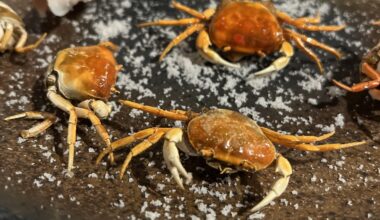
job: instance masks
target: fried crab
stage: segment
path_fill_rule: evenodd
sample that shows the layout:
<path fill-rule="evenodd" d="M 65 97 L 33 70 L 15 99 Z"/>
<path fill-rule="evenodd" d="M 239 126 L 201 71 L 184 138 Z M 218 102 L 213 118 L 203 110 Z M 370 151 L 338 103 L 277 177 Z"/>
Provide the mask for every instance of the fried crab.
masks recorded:
<path fill-rule="evenodd" d="M 120 101 L 124 105 L 169 119 L 184 121 L 188 125 L 184 128 L 149 128 L 118 140 L 113 143 L 98 155 L 97 164 L 108 154 L 121 149 L 136 141 L 143 140 L 139 144 L 132 148 L 125 159 L 120 172 L 121 179 L 132 159 L 150 148 L 161 139 L 164 139 L 163 154 L 166 164 L 177 184 L 183 189 L 183 181 L 180 176 L 181 174 L 189 183 L 193 177 L 185 170 L 180 160 L 178 149 L 192 156 L 201 156 L 205 158 L 208 165 L 219 170 L 223 173 L 232 173 L 240 170 L 250 172 L 262 170 L 266 168 L 276 160 L 276 169 L 282 176 L 272 187 L 270 191 L 261 202 L 250 210 L 256 211 L 262 208 L 284 192 L 288 184 L 292 169 L 288 160 L 276 151 L 273 143 L 282 145 L 286 147 L 306 151 L 322 152 L 341 149 L 360 145 L 366 142 L 356 142 L 344 144 L 335 144 L 313 145 L 312 143 L 324 140 L 332 136 L 334 132 L 323 135 L 319 137 L 313 136 L 302 136 L 284 135 L 270 129 L 258 126 L 255 121 L 237 112 L 221 109 L 210 110 L 203 113 L 197 113 L 189 111 L 176 110 L 168 111 L 128 101 Z"/>
<path fill-rule="evenodd" d="M 340 82 L 333 80 L 334 83 L 341 88 L 350 92 L 360 92 L 365 90 L 369 90 L 369 93 L 373 99 L 380 101 L 380 90 L 377 88 L 380 84 L 380 42 L 378 45 L 371 49 L 363 58 L 360 65 L 360 72 L 364 74 L 368 80 L 362 82 L 354 85 L 350 87 Z M 371 23 L 375 25 L 380 25 L 380 20 L 373 22 Z"/>
<path fill-rule="evenodd" d="M 28 34 L 25 29 L 25 25 L 20 17 L 14 10 L 4 3 L 0 1 L 0 53 L 4 52 L 7 50 L 13 50 L 19 53 L 23 53 L 34 49 L 38 47 L 44 39 L 46 37 L 46 33 L 41 36 L 35 43 L 27 46 L 25 46 L 28 36 Z"/>
<path fill-rule="evenodd" d="M 196 46 L 200 55 L 210 62 L 224 65 L 230 67 L 240 67 L 235 62 L 246 56 L 253 55 L 257 55 L 264 57 L 275 52 L 279 51 L 284 55 L 277 59 L 268 67 L 260 71 L 256 72 L 253 76 L 264 75 L 281 70 L 287 66 L 294 53 L 293 48 L 289 41 L 294 41 L 297 46 L 316 63 L 320 71 L 323 72 L 323 66 L 319 58 L 311 49 L 307 48 L 305 44 L 309 44 L 324 50 L 334 55 L 338 58 L 341 58 L 341 54 L 335 49 L 316 40 L 296 32 L 283 26 L 290 25 L 302 30 L 313 31 L 339 31 L 346 26 L 319 26 L 314 24 L 320 24 L 320 16 L 312 17 L 293 18 L 287 14 L 276 9 L 272 3 L 263 1 L 251 0 L 223 0 L 216 9 L 212 8 L 207 9 L 203 12 L 199 12 L 175 1 L 171 2 L 173 7 L 192 16 L 193 17 L 174 20 L 161 20 L 139 24 L 140 27 L 153 26 L 182 26 L 189 25 L 186 30 L 172 40 L 162 53 L 160 57 L 160 62 L 164 58 L 171 49 L 185 39 L 194 33 L 199 32 L 196 42 Z M 215 46 L 217 50 L 213 50 L 212 46 Z M 224 59 L 220 54 L 224 55 Z"/>
<path fill-rule="evenodd" d="M 117 72 L 122 68 L 117 63 L 113 55 L 112 51 L 118 49 L 112 42 L 104 42 L 94 46 L 68 48 L 58 52 L 56 59 L 50 66 L 48 70 L 46 79 L 47 93 L 47 97 L 56 107 L 69 114 L 67 142 L 69 146 L 69 156 L 67 169 L 69 175 L 72 175 L 74 156 L 74 147 L 76 140 L 76 134 L 77 118 L 84 118 L 90 120 L 99 135 L 108 146 L 110 146 L 110 138 L 106 130 L 99 120 L 108 117 L 111 111 L 111 106 L 105 103 L 112 93 L 116 91 L 114 87 L 116 82 Z M 5 120 L 10 120 L 22 118 L 44 120 L 31 128 L 20 133 L 23 138 L 34 137 L 46 130 L 56 121 L 56 116 L 50 113 L 42 112 L 26 112 L 5 118 Z M 78 105 L 75 107 L 72 101 Z"/>

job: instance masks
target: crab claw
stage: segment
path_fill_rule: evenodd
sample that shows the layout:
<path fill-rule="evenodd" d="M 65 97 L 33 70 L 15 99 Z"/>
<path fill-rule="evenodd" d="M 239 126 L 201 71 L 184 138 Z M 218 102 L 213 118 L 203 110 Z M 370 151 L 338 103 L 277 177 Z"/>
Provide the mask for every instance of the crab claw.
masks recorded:
<path fill-rule="evenodd" d="M 294 51 L 292 45 L 288 42 L 285 41 L 282 45 L 280 52 L 281 52 L 285 55 L 281 57 L 280 57 L 274 61 L 271 65 L 264 69 L 257 72 L 253 73 L 253 75 L 247 78 L 248 81 L 253 79 L 255 77 L 260 76 L 264 76 L 280 70 L 286 67 L 294 53 Z"/>
<path fill-rule="evenodd" d="M 251 212 L 255 212 L 261 209 L 267 205 L 276 198 L 280 196 L 286 189 L 288 185 L 290 177 L 292 173 L 292 168 L 288 160 L 281 155 L 280 154 L 277 158 L 276 171 L 280 173 L 283 177 L 276 181 L 274 185 L 272 187 L 269 193 L 265 196 L 263 200 L 250 210 Z"/>
<path fill-rule="evenodd" d="M 204 30 L 202 30 L 199 34 L 197 38 L 196 43 L 198 50 L 198 51 L 202 57 L 209 61 L 213 63 L 220 64 L 229 67 L 235 68 L 239 68 L 240 66 L 227 61 L 220 56 L 220 55 L 210 48 L 211 44 L 211 42 L 208 33 Z"/>
<path fill-rule="evenodd" d="M 184 189 L 183 182 L 179 174 L 180 174 L 186 178 L 186 184 L 190 183 L 192 179 L 192 175 L 186 171 L 181 162 L 179 157 L 179 153 L 176 144 L 182 141 L 182 137 L 183 133 L 181 129 L 177 128 L 179 129 L 173 129 L 167 132 L 165 136 L 165 140 L 163 148 L 163 151 L 164 159 L 168 168 L 176 182 L 180 187 L 182 189 Z"/>

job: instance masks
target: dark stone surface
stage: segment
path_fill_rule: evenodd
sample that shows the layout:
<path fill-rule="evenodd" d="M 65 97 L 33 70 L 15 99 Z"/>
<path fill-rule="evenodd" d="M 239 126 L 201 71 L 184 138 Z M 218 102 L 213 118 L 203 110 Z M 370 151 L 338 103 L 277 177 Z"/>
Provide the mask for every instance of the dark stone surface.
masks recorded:
<path fill-rule="evenodd" d="M 32 42 L 43 32 L 47 32 L 52 36 L 59 36 L 59 40 L 47 40 L 39 50 L 25 54 L 4 53 L 0 55 L 0 88 L 3 92 L 0 97 L 0 118 L 28 110 L 41 110 L 56 113 L 60 120 L 55 126 L 39 137 L 28 140 L 19 139 L 19 132 L 36 122 L 22 120 L 7 122 L 0 119 L 0 219 L 111 219 L 133 217 L 146 218 L 147 211 L 159 213 L 161 219 L 169 217 L 189 219 L 191 214 L 205 220 L 206 214 L 202 211 L 202 203 L 213 210 L 219 219 L 231 219 L 231 212 L 226 216 L 221 213 L 224 207 L 232 205 L 231 211 L 238 213 L 233 217 L 245 219 L 250 213 L 245 212 L 259 201 L 277 177 L 272 168 L 253 174 L 241 172 L 229 175 L 222 175 L 207 166 L 203 159 L 182 155 L 184 166 L 193 173 L 195 187 L 205 187 L 208 192 L 204 194 L 178 188 L 164 165 L 159 142 L 156 148 L 134 159 L 125 178 L 121 181 L 116 178 L 119 166 L 95 166 L 94 161 L 102 143 L 88 122 L 81 120 L 78 126 L 78 145 L 73 178 L 66 178 L 64 172 L 66 165 L 67 155 L 63 153 L 66 149 L 67 115 L 57 110 L 46 101 L 43 83 L 46 66 L 40 60 L 46 61 L 61 49 L 73 45 L 93 44 L 99 41 L 92 27 L 97 23 L 114 19 L 120 20 L 124 17 L 112 13 L 118 9 L 106 0 L 101 0 L 79 5 L 66 18 L 39 18 L 27 1 L 15 0 L 6 0 L 24 19 Z M 177 106 L 199 111 L 204 107 L 216 106 L 238 110 L 244 107 L 256 107 L 267 126 L 274 128 L 282 124 L 281 130 L 296 133 L 299 129 L 310 134 L 321 134 L 321 128 L 316 128 L 316 124 L 330 125 L 339 113 L 344 116 L 345 124 L 343 128 L 336 128 L 336 135 L 327 142 L 345 142 L 367 140 L 369 145 L 334 152 L 318 153 L 307 153 L 281 148 L 277 148 L 292 164 L 294 171 L 287 191 L 271 205 L 261 211 L 266 219 L 349 219 L 380 218 L 380 170 L 378 142 L 380 138 L 379 119 L 380 104 L 370 99 L 366 92 L 336 98 L 328 95 L 327 89 L 332 83 L 325 81 L 321 90 L 306 91 L 296 84 L 301 78 L 296 74 L 287 74 L 310 68 L 309 74 L 314 77 L 318 74 L 314 65 L 298 51 L 290 65 L 266 88 L 257 94 L 249 93 L 247 100 L 242 107 L 230 100 L 235 98 L 229 96 L 230 107 L 219 103 L 215 94 L 186 82 L 178 83 L 176 78 L 166 78 L 166 64 L 157 64 L 157 56 L 147 56 L 152 50 L 161 49 L 169 42 L 169 37 L 156 29 L 139 30 L 133 26 L 129 36 L 117 36 L 111 40 L 122 47 L 116 58 L 125 67 L 121 74 L 128 74 L 133 82 L 137 82 L 144 68 L 132 64 L 130 51 L 135 47 L 139 49 L 131 56 L 146 56 L 142 66 L 153 70 L 145 87 L 155 93 L 157 97 L 150 97 L 137 89 L 130 89 L 128 84 L 119 83 L 120 95 L 111 99 L 126 98 L 169 109 L 173 107 L 171 100 L 175 100 Z M 337 80 L 350 76 L 353 82 L 359 80 L 358 67 L 362 54 L 377 43 L 380 35 L 378 30 L 367 23 L 377 16 L 380 9 L 380 1 L 336 1 L 324 1 L 331 8 L 323 23 L 333 23 L 335 8 L 344 17 L 346 23 L 355 30 L 338 34 L 339 38 L 317 33 L 310 35 L 341 49 L 347 56 L 338 63 L 330 56 L 320 55 L 325 65 Z M 169 126 L 171 122 L 141 115 L 131 118 L 129 109 L 123 107 L 115 116 L 103 122 L 115 140 L 135 131 L 152 126 Z M 179 17 L 168 5 L 168 1 L 132 1 L 132 7 L 124 10 L 126 20 L 134 24 L 150 18 Z M 275 97 L 277 88 L 291 88 L 294 94 L 304 94 L 304 100 L 290 102 L 293 112 L 280 111 L 276 109 L 260 107 L 257 103 L 258 97 Z M 245 77 L 220 67 L 211 67 L 219 74 L 210 76 L 213 81 L 225 83 L 229 73 L 236 79 Z M 199 61 L 192 56 L 194 37 L 188 43 L 178 49 L 179 56 L 189 56 L 199 66 Z M 305 118 L 312 116 L 312 124 L 282 123 L 286 115 L 293 117 L 300 116 Z M 240 80 L 234 88 L 239 92 L 249 92 L 253 89 Z M 188 4 L 201 10 L 207 7 L 193 1 Z M 306 101 L 310 98 L 318 99 L 318 105 L 311 105 Z M 269 58 L 259 62 L 260 68 L 268 64 Z M 216 192 L 227 195 L 225 200 L 220 200 Z M 173 88 L 169 95 L 161 90 L 169 87 Z M 123 201 L 124 207 L 117 207 L 119 200 Z M 125 153 L 118 156 L 120 165 Z M 244 62 L 257 62 L 256 57 Z M 219 88 L 218 94 L 229 93 Z M 359 46 L 349 42 L 362 42 Z M 200 102 L 199 95 L 206 96 Z M 164 205 L 155 205 L 158 200 Z M 55 178 L 49 182 L 50 175 Z M 143 48 L 138 42 L 144 42 Z M 99 178 L 91 178 L 94 174 Z"/>

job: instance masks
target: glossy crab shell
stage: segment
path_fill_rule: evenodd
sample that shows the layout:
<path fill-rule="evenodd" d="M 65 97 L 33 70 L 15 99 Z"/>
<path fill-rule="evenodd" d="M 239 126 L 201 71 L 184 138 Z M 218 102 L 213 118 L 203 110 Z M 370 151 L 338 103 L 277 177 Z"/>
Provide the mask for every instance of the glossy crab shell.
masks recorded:
<path fill-rule="evenodd" d="M 276 17 L 272 12 L 274 9 L 269 3 L 265 3 L 246 1 L 240 1 L 224 0 L 218 8 L 209 25 L 209 31 L 211 42 L 220 49 L 230 47 L 229 53 L 234 52 L 244 54 L 268 54 L 279 50 L 284 40 L 282 28 Z"/>
<path fill-rule="evenodd" d="M 271 142 L 263 133 L 258 125 L 251 119 L 239 113 L 233 111 L 221 109 L 211 110 L 191 120 L 188 125 L 187 129 L 188 139 L 194 150 L 199 153 L 203 150 L 211 150 L 214 154 L 212 158 L 236 169 L 242 169 L 252 171 L 264 169 L 272 163 L 276 156 L 276 152 L 275 148 Z"/>
<path fill-rule="evenodd" d="M 65 49 L 59 52 L 54 64 L 54 69 L 58 74 L 58 84 L 59 90 L 67 99 L 82 100 L 94 98 L 96 99 L 107 100 L 110 96 L 112 87 L 115 85 L 117 72 L 117 64 L 112 52 L 107 47 L 100 45 L 95 46 L 79 47 Z"/>

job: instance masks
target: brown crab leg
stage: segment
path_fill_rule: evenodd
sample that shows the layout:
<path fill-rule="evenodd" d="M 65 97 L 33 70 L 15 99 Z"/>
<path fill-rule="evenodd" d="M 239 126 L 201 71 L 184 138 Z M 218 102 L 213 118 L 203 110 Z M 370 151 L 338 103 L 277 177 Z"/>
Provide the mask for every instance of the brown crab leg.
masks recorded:
<path fill-rule="evenodd" d="M 308 24 L 304 22 L 300 22 L 293 18 L 287 14 L 283 12 L 277 11 L 276 14 L 279 19 L 286 23 L 296 27 L 296 28 L 304 30 L 313 31 L 338 31 L 343 29 L 347 26 L 343 25 L 338 25 L 324 26 L 320 26 L 308 25 Z"/>
<path fill-rule="evenodd" d="M 319 58 L 310 48 L 306 47 L 302 40 L 298 37 L 293 35 L 293 36 L 291 35 L 292 38 L 295 42 L 297 47 L 303 51 L 306 55 L 316 63 L 320 72 L 320 73 L 324 73 L 324 68 Z"/>
<path fill-rule="evenodd" d="M 10 116 L 4 119 L 5 120 L 7 121 L 17 119 L 23 118 L 30 119 L 43 119 L 45 120 L 35 125 L 31 128 L 30 129 L 21 131 L 21 136 L 24 138 L 34 137 L 41 133 L 50 127 L 56 120 L 56 116 L 52 114 L 43 112 L 26 112 L 11 116 Z"/>
<path fill-rule="evenodd" d="M 370 78 L 375 80 L 376 79 L 380 80 L 380 73 L 378 72 L 371 66 L 366 62 L 365 62 L 361 65 L 361 69 L 362 73 L 363 73 Z"/>
<path fill-rule="evenodd" d="M 147 150 L 151 147 L 161 139 L 165 133 L 164 131 L 159 131 L 159 130 L 153 134 L 148 138 L 131 149 L 131 150 L 127 156 L 122 166 L 119 176 L 120 179 L 122 179 L 129 164 L 132 158 L 142 153 Z"/>
<path fill-rule="evenodd" d="M 18 42 L 15 48 L 15 51 L 19 53 L 23 53 L 34 49 L 38 47 L 46 37 L 47 35 L 47 33 L 45 33 L 33 44 L 26 46 L 24 46 L 26 42 L 28 34 L 27 36 L 27 33 L 23 30 L 22 29 L 22 34 L 19 41 Z"/>
<path fill-rule="evenodd" d="M 289 29 L 284 29 L 286 34 L 291 36 L 295 36 L 301 39 L 308 44 L 309 44 L 318 48 L 326 51 L 332 54 L 338 58 L 339 60 L 342 56 L 342 55 L 339 51 L 334 48 L 320 42 L 314 39 L 298 33 Z"/>
<path fill-rule="evenodd" d="M 172 5 L 173 7 L 197 18 L 200 19 L 204 20 L 208 18 L 203 14 L 199 12 L 196 10 L 184 5 L 177 2 L 176 1 L 172 1 Z"/>
<path fill-rule="evenodd" d="M 146 22 L 138 24 L 137 26 L 139 27 L 156 26 L 178 26 L 194 24 L 199 23 L 201 20 L 197 18 L 183 18 L 185 19 L 171 20 L 159 20 L 150 22 Z"/>
<path fill-rule="evenodd" d="M 69 114 L 68 129 L 67 139 L 67 143 L 69 146 L 69 150 L 68 166 L 67 168 L 69 177 L 74 175 L 71 171 L 73 167 L 75 152 L 76 133 L 77 119 L 77 115 L 74 107 L 71 102 L 67 100 L 56 92 L 56 88 L 52 87 L 51 86 L 48 90 L 47 96 L 48 98 L 55 106 Z"/>
<path fill-rule="evenodd" d="M 95 128 L 98 134 L 106 144 L 108 148 L 111 144 L 110 137 L 107 131 L 101 123 L 100 119 L 91 111 L 87 109 L 81 108 L 76 107 L 75 109 L 76 113 L 79 118 L 84 118 L 90 120 L 92 124 Z M 112 164 L 114 161 L 112 152 L 110 154 Z"/>
<path fill-rule="evenodd" d="M 361 66 L 361 72 L 373 80 L 369 81 L 368 81 L 356 84 L 350 87 L 338 81 L 334 80 L 333 79 L 334 84 L 341 88 L 351 92 L 358 92 L 363 91 L 367 89 L 371 90 L 375 89 L 379 84 L 380 86 L 380 73 L 379 73 L 368 64 L 369 63 L 364 62 Z M 376 97 L 376 92 L 370 92 L 373 93 Z"/>
<path fill-rule="evenodd" d="M 366 143 L 365 141 L 348 143 L 346 144 L 333 144 L 315 145 L 307 144 L 310 143 L 321 141 L 326 139 L 332 136 L 335 133 L 333 132 L 323 135 L 319 137 L 315 136 L 302 136 L 284 135 L 266 128 L 261 127 L 262 130 L 267 137 L 274 143 L 282 145 L 289 148 L 297 149 L 307 151 L 329 151 L 341 149 L 361 145 Z"/>
<path fill-rule="evenodd" d="M 296 145 L 289 147 L 289 146 L 287 147 L 292 148 L 305 151 L 322 152 L 337 150 L 347 148 L 353 147 L 361 145 L 366 144 L 365 140 L 360 142 L 355 142 L 344 144 L 338 144 L 340 143 L 334 144 L 327 144 L 319 145 L 301 144 Z"/>
<path fill-rule="evenodd" d="M 348 91 L 353 92 L 358 92 L 363 91 L 367 89 L 373 89 L 379 86 L 380 84 L 380 80 L 373 80 L 360 83 L 354 85 L 350 87 L 342 83 L 335 80 L 333 80 L 334 84 Z"/>
<path fill-rule="evenodd" d="M 194 33 L 199 31 L 203 29 L 204 28 L 204 24 L 196 24 L 189 26 L 185 31 L 180 34 L 170 42 L 166 48 L 165 48 L 160 57 L 159 59 L 161 62 L 170 50 L 188 37 Z"/>
<path fill-rule="evenodd" d="M 319 136 L 302 136 L 288 135 L 282 134 L 280 133 L 264 127 L 260 127 L 264 134 L 272 141 L 276 143 L 289 143 L 289 145 L 301 143 L 311 143 L 321 141 L 327 139 L 335 134 L 335 132 L 331 132 L 318 137 Z"/>
<path fill-rule="evenodd" d="M 176 120 L 187 121 L 190 119 L 184 111 L 178 111 L 178 112 L 163 110 L 155 107 L 142 105 L 142 104 L 137 103 L 126 100 L 119 100 L 119 102 L 123 105 L 125 105 L 135 109 L 141 110 L 145 112 L 151 113 L 151 114 L 163 117 L 170 119 Z"/>
<path fill-rule="evenodd" d="M 302 23 L 312 24 L 316 24 L 320 23 L 321 19 L 320 13 L 318 11 L 317 14 L 315 17 L 302 17 L 294 19 L 296 23 L 297 22 Z"/>
<path fill-rule="evenodd" d="M 111 143 L 110 147 L 108 147 L 101 152 L 98 156 L 96 160 L 96 164 L 99 164 L 104 157 L 105 156 L 113 151 L 121 149 L 134 142 L 145 138 L 157 132 L 157 131 L 161 131 L 165 132 L 171 129 L 172 128 L 150 128 L 138 132 L 134 134 L 120 139 L 112 143 Z"/>

